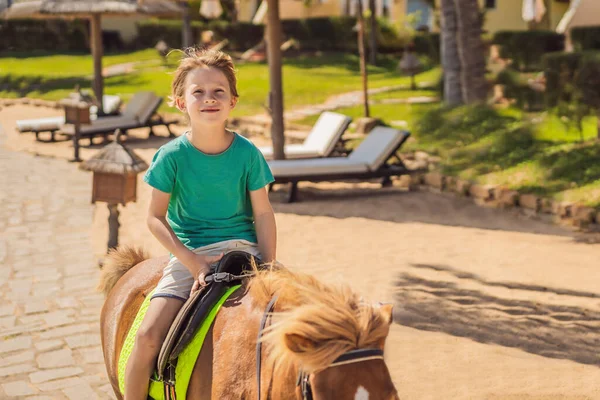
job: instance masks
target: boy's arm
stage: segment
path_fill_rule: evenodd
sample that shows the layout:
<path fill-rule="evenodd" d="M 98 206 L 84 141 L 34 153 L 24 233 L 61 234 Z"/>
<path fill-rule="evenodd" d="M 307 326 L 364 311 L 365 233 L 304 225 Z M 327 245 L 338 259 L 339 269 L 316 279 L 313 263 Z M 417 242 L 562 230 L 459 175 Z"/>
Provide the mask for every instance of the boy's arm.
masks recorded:
<path fill-rule="evenodd" d="M 222 257 L 206 257 L 197 255 L 183 245 L 166 220 L 167 211 L 170 198 L 170 194 L 161 191 L 153 187 L 147 220 L 148 227 L 151 232 L 165 248 L 169 251 L 188 268 L 195 279 L 198 279 L 200 274 L 208 272 L 209 265 Z M 201 278 L 203 282 L 204 274 Z"/>
<path fill-rule="evenodd" d="M 263 258 L 263 261 L 268 263 L 276 261 L 276 247 L 277 237 L 276 224 L 273 210 L 269 200 L 267 189 L 265 187 L 250 192 L 250 196 L 255 224 L 259 249 Z"/>

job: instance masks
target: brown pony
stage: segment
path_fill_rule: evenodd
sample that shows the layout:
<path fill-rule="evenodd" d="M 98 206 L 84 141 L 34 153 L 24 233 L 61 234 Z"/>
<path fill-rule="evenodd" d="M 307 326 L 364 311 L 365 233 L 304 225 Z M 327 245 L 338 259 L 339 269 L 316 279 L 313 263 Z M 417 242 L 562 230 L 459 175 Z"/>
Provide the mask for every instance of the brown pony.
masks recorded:
<path fill-rule="evenodd" d="M 383 357 L 369 357 L 331 364 L 339 357 L 357 349 L 383 349 L 391 321 L 392 310 L 390 305 L 376 306 L 365 303 L 346 287 L 332 287 L 321 283 L 309 275 L 282 269 L 262 271 L 246 281 L 224 304 L 207 336 L 193 371 L 187 394 L 187 399 L 303 399 L 302 389 L 297 384 L 298 371 L 304 371 L 308 379 L 314 400 L 397 400 L 398 396 Z M 105 362 L 109 378 L 117 398 L 122 399 L 118 384 L 117 367 L 119 354 L 127 333 L 143 300 L 156 284 L 166 263 L 166 258 L 148 259 L 141 251 L 130 248 L 122 248 L 110 254 L 103 269 L 103 276 L 99 287 L 107 296 L 101 315 L 101 334 Z M 268 326 L 263 335 L 260 397 L 257 392 L 256 345 L 261 320 L 266 307 L 276 292 L 278 297 Z"/>

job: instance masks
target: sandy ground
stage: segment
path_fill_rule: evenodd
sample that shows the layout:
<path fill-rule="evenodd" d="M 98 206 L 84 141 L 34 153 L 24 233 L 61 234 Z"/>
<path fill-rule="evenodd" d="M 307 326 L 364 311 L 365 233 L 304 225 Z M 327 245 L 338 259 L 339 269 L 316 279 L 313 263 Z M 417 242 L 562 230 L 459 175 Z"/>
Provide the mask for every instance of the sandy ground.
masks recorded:
<path fill-rule="evenodd" d="M 331 184 L 301 185 L 301 203 L 285 204 L 285 187 L 271 194 L 278 225 L 278 257 L 283 264 L 318 275 L 323 281 L 347 283 L 367 298 L 395 303 L 395 321 L 388 339 L 386 359 L 402 399 L 506 399 L 514 400 L 600 399 L 600 246 L 581 243 L 570 232 L 556 226 L 516 217 L 506 212 L 477 207 L 467 200 L 429 192 L 408 192 L 396 187 L 381 189 L 375 184 Z M 16 119 L 58 115 L 60 111 L 28 106 L 13 106 L 0 110 L 0 120 L 8 133 L 7 148 L 67 160 L 72 157 L 71 142 L 37 143 L 32 134 L 17 134 L 13 127 Z M 143 246 L 155 256 L 166 252 L 147 230 L 144 223 L 150 190 L 139 179 L 138 201 L 121 208 L 120 243 Z M 98 258 L 105 252 L 108 211 L 103 203 L 95 205 L 93 230 L 94 248 Z M 147 130 L 136 130 L 127 144 L 148 161 L 166 138 L 146 140 Z M 103 145 L 82 148 L 82 158 L 87 159 Z M 264 138 L 251 138 L 259 144 L 265 144 Z"/>

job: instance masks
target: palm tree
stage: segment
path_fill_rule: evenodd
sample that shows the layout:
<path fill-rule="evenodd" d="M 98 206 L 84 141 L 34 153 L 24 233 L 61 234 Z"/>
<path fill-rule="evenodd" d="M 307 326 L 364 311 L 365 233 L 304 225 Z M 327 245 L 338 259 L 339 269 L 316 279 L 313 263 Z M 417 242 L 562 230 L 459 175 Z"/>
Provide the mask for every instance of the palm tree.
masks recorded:
<path fill-rule="evenodd" d="M 270 89 L 269 94 L 269 103 L 268 105 L 272 119 L 271 129 L 271 133 L 273 148 L 273 159 L 285 159 L 284 146 L 284 123 L 283 112 L 284 108 L 283 101 L 282 74 L 282 58 L 280 44 L 281 46 L 282 30 L 279 12 L 279 0 L 267 0 L 268 9 L 267 14 L 267 22 L 266 26 L 267 32 L 267 53 L 269 68 Z"/>
<path fill-rule="evenodd" d="M 461 69 L 460 71 L 463 102 L 467 104 L 482 102 L 486 101 L 487 93 L 487 83 L 485 77 L 485 71 L 486 67 L 484 51 L 484 46 L 481 38 L 482 28 L 482 18 L 477 0 L 454 0 L 457 19 L 457 28 L 458 53 L 460 60 Z"/>
<path fill-rule="evenodd" d="M 463 103 L 461 79 L 461 61 L 459 57 L 457 35 L 458 26 L 457 21 L 457 15 L 454 0 L 441 0 L 441 54 L 443 71 L 444 99 L 445 103 L 451 106 L 459 105 Z"/>
<path fill-rule="evenodd" d="M 485 79 L 485 63 L 484 48 L 481 36 L 482 17 L 477 0 L 441 0 L 441 47 L 442 65 L 444 73 L 444 101 L 450 106 L 481 102 L 485 101 L 487 96 L 487 83 Z"/>

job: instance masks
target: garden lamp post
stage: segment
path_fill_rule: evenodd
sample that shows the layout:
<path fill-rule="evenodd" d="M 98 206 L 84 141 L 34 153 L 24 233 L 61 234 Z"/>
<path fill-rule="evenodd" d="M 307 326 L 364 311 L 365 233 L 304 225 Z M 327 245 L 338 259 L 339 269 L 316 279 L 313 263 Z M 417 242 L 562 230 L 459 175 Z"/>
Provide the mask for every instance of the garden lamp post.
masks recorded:
<path fill-rule="evenodd" d="M 137 174 L 148 169 L 147 163 L 132 151 L 119 143 L 120 131 L 118 130 L 115 136 L 115 141 L 106 146 L 92 158 L 80 164 L 80 169 L 93 172 L 92 204 L 98 201 L 107 202 L 109 211 L 108 223 L 109 227 L 108 250 L 118 247 L 119 214 L 118 203 L 125 205 L 129 201 L 136 201 Z"/>
<path fill-rule="evenodd" d="M 421 64 L 417 56 L 409 49 L 405 49 L 401 60 L 399 63 L 398 68 L 402 71 L 407 74 L 411 77 L 411 90 L 416 90 L 415 76 L 421 68 Z"/>

